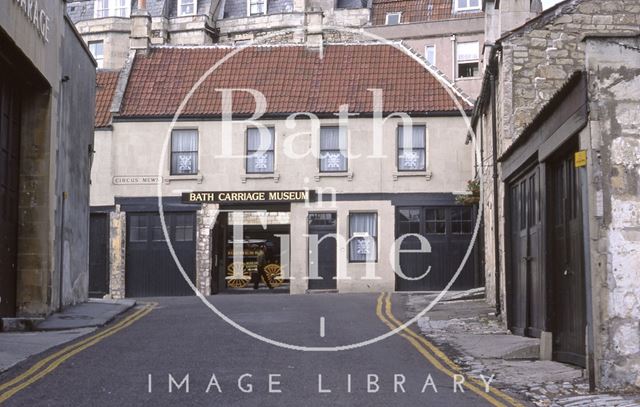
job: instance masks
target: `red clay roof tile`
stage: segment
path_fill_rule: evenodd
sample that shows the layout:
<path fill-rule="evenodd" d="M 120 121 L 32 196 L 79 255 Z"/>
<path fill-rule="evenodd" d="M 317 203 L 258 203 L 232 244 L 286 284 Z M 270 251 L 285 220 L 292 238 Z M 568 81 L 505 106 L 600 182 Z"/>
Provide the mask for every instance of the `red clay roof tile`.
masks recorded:
<path fill-rule="evenodd" d="M 315 51 L 302 46 L 278 46 L 248 47 L 229 58 L 207 77 L 187 102 L 182 112 L 184 116 L 219 116 L 221 112 L 221 92 L 217 89 L 242 88 L 259 90 L 266 97 L 268 114 L 307 112 L 320 114 L 338 112 L 341 104 L 349 104 L 349 112 L 372 113 L 372 93 L 366 89 L 377 88 L 384 90 L 384 111 L 421 112 L 457 111 L 456 106 L 443 85 L 422 66 L 400 50 L 390 45 L 335 45 L 325 45 L 323 58 Z M 191 89 L 206 71 L 233 51 L 227 47 L 158 47 L 135 56 L 119 117 L 134 117 L 173 116 Z M 237 115 L 251 115 L 256 108 L 253 96 L 245 92 L 233 92 L 233 112 Z"/>
<path fill-rule="evenodd" d="M 96 76 L 97 87 L 96 92 L 96 107 L 95 128 L 107 127 L 111 121 L 111 115 L 110 111 L 113 97 L 118 80 L 119 75 L 119 71 L 97 71 Z"/>

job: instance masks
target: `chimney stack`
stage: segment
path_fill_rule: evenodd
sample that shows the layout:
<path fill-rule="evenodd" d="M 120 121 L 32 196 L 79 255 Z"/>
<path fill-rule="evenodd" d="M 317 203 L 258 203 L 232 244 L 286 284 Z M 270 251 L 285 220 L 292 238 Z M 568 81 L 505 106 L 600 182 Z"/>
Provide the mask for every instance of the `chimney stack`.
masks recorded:
<path fill-rule="evenodd" d="M 148 50 L 150 42 L 151 32 L 151 17 L 149 13 L 146 9 L 146 0 L 138 0 L 138 8 L 132 12 L 130 18 L 131 22 L 130 45 L 131 50 Z"/>
<path fill-rule="evenodd" d="M 323 28 L 322 24 L 323 18 L 323 14 L 322 10 L 315 9 L 306 13 L 306 43 L 307 47 L 312 49 L 319 50 L 322 54 L 323 44 Z"/>

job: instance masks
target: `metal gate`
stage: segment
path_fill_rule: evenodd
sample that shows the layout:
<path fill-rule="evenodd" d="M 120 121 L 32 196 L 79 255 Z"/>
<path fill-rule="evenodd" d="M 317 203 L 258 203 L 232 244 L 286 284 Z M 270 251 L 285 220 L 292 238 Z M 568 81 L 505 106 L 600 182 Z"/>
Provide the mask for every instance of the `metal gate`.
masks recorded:
<path fill-rule="evenodd" d="M 90 231 L 89 254 L 90 263 L 89 272 L 89 296 L 100 298 L 109 293 L 109 220 L 108 214 L 97 213 L 90 215 Z"/>
<path fill-rule="evenodd" d="M 172 296 L 194 295 L 194 294 L 180 272 L 169 250 L 163 231 L 159 213 L 127 213 L 127 236 L 125 280 L 127 297 Z M 175 252 L 190 280 L 195 283 L 196 268 L 195 237 L 195 231 L 196 218 L 194 212 L 165 213 L 167 231 Z"/>
<path fill-rule="evenodd" d="M 0 65 L 0 249 L 0 317 L 7 317 L 14 316 L 16 311 L 17 256 L 18 216 L 19 170 L 20 136 L 20 98 L 17 90 L 7 71 Z"/>
<path fill-rule="evenodd" d="M 431 253 L 400 253 L 399 262 L 403 274 L 413 279 L 422 275 L 431 267 L 427 276 L 417 280 L 408 280 L 396 274 L 396 291 L 422 291 L 441 290 L 450 282 L 459 267 L 470 244 L 475 222 L 475 211 L 473 207 L 465 206 L 456 206 L 452 207 L 398 207 L 396 213 L 396 238 L 409 234 L 415 234 L 425 237 L 431 245 Z M 455 290 L 469 289 L 478 285 L 476 248 L 471 255 L 451 288 Z M 420 250 L 420 240 L 416 237 L 409 236 L 402 242 L 401 250 Z"/>
<path fill-rule="evenodd" d="M 310 213 L 308 216 L 308 235 L 316 235 L 319 243 L 317 250 L 317 267 L 319 279 L 310 279 L 308 289 L 336 289 L 337 285 L 336 274 L 336 268 L 337 250 L 335 237 L 326 235 L 336 234 L 337 213 L 325 212 L 327 213 Z M 311 270 L 312 265 L 309 259 L 308 269 Z"/>

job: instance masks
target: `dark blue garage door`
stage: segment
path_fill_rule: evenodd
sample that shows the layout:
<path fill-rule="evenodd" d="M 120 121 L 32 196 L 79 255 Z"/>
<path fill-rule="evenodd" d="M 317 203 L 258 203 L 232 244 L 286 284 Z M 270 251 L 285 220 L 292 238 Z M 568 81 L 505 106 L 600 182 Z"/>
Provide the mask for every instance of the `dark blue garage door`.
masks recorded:
<path fill-rule="evenodd" d="M 469 246 L 475 224 L 475 211 L 473 207 L 465 206 L 450 206 L 448 207 L 398 207 L 396 211 L 396 237 L 408 234 L 418 234 L 426 238 L 431 246 L 431 253 L 401 253 L 400 258 L 400 265 L 404 274 L 410 277 L 417 277 L 423 275 L 430 266 L 431 270 L 427 276 L 418 280 L 408 280 L 396 275 L 396 291 L 426 291 L 441 290 L 448 284 L 460 265 Z M 477 263 L 477 249 L 474 250 L 451 289 L 458 290 L 474 288 L 480 284 Z M 404 250 L 415 250 L 420 249 L 420 241 L 415 237 L 407 237 L 400 248 Z"/>
<path fill-rule="evenodd" d="M 169 250 L 158 213 L 127 213 L 127 239 L 125 280 L 127 297 L 173 296 L 195 295 L 180 272 Z M 168 234 L 178 258 L 191 281 L 195 282 L 195 269 L 196 265 L 195 256 L 195 213 L 190 212 L 165 213 Z"/>

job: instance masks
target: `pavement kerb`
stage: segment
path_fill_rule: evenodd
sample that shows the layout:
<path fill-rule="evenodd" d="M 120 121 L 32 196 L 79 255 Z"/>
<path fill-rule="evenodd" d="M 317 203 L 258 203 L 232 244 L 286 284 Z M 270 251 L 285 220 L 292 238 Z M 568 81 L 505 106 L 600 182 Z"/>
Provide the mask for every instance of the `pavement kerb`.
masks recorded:
<path fill-rule="evenodd" d="M 0 384 L 0 391 L 10 389 L 0 395 L 0 403 L 4 402 L 16 393 L 29 386 L 57 368 L 61 364 L 68 359 L 78 353 L 94 345 L 104 339 L 129 326 L 152 311 L 156 307 L 156 303 L 150 303 L 124 319 L 115 324 L 115 325 L 66 347 L 39 361 L 25 372 L 9 381 L 4 383 Z"/>
<path fill-rule="evenodd" d="M 480 387 L 480 389 L 470 384 L 469 380 L 465 380 L 464 385 L 475 393 L 481 396 L 495 406 L 503 406 L 503 403 L 488 395 L 484 390 L 484 383 L 472 377 L 462 374 L 462 369 L 454 362 L 446 356 L 443 352 L 421 335 L 417 334 L 411 329 L 407 327 L 399 334 L 406 339 L 439 370 L 452 377 L 455 375 L 461 375 L 468 379 L 476 385 Z M 391 294 L 387 293 L 383 293 L 378 299 L 376 313 L 390 328 L 395 329 L 403 324 L 396 319 L 391 310 Z M 505 401 L 511 406 L 523 407 L 522 403 L 514 399 L 508 395 L 491 386 L 489 392 Z M 381 311 L 383 298 L 385 303 L 384 312 L 384 316 Z M 443 366 L 440 361 L 446 364 L 451 370 Z M 417 345 L 422 344 L 423 346 Z"/>

